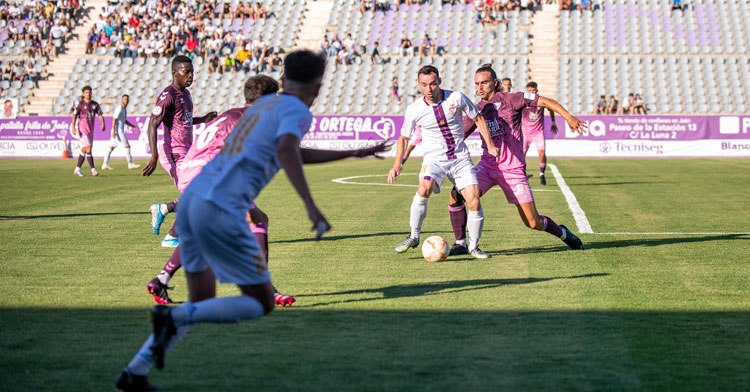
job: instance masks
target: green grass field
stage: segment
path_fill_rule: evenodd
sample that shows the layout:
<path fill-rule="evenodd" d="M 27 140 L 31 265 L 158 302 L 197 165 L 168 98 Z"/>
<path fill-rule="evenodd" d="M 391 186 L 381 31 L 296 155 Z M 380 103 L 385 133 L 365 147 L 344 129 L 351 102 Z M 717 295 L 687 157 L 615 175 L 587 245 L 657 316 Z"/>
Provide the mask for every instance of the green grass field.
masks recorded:
<path fill-rule="evenodd" d="M 749 211 L 748 159 L 619 160 L 553 159 L 586 214 L 594 233 L 626 232 L 630 234 L 581 234 L 588 250 L 570 252 L 556 237 L 526 229 L 500 191 L 492 191 L 482 199 L 486 219 L 481 244 L 492 259 L 451 258 L 441 263 L 427 263 L 418 251 L 395 255 L 392 247 L 408 233 L 408 211 L 415 188 L 332 183 L 334 178 L 383 174 L 350 181 L 383 183 L 392 160 L 350 160 L 305 168 L 314 196 L 334 227 L 321 242 L 314 242 L 303 207 L 281 172 L 256 201 L 270 215 L 270 266 L 276 287 L 297 297 L 296 305 L 239 325 L 197 325 L 168 356 L 165 370 L 151 372 L 151 382 L 173 391 L 239 390 L 307 391 L 355 390 L 361 391 L 637 390 L 666 391 L 748 390 L 750 383 L 750 234 Z M 145 179 L 115 160 L 115 172 L 104 172 L 99 178 L 73 176 L 73 160 L 0 160 L 0 389 L 7 391 L 57 391 L 112 390 L 115 377 L 148 336 L 147 309 L 153 304 L 144 287 L 171 254 L 150 230 L 148 205 L 173 199 L 177 192 L 163 171 Z M 550 172 L 547 187 L 535 194 L 539 211 L 577 231 L 572 212 Z M 432 197 L 422 236 L 438 234 L 453 242 L 444 193 Z M 188 292 L 181 271 L 174 280 L 173 299 L 184 300 Z M 400 176 L 399 184 L 416 184 L 416 174 Z M 416 173 L 419 161 L 411 160 L 403 173 Z M 221 285 L 219 295 L 235 295 L 236 288 Z M 534 167 L 531 187 L 540 189 Z"/>

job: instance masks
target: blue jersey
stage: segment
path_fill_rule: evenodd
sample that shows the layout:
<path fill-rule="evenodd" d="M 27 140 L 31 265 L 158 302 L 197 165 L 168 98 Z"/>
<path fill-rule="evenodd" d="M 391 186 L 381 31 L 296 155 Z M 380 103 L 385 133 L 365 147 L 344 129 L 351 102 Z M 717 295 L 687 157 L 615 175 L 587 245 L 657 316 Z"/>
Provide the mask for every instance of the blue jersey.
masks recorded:
<path fill-rule="evenodd" d="M 280 164 L 277 154 L 278 138 L 285 134 L 292 134 L 301 139 L 310 128 L 312 117 L 308 107 L 297 97 L 287 94 L 277 95 L 266 95 L 255 101 L 252 107 L 246 110 L 235 126 L 218 155 L 206 165 L 187 187 L 186 192 L 192 192 L 196 196 L 209 201 L 229 212 L 246 211 L 250 208 L 252 202 L 279 170 Z"/>

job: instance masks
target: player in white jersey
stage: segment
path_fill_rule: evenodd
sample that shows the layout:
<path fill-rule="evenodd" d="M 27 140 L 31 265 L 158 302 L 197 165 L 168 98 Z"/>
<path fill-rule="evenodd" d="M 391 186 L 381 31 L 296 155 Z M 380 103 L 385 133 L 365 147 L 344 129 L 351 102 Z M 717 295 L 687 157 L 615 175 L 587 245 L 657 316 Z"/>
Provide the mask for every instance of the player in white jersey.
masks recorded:
<path fill-rule="evenodd" d="M 424 151 L 423 162 L 419 177 L 419 188 L 413 199 L 410 211 L 410 221 L 411 233 L 407 238 L 396 245 L 395 251 L 401 253 L 418 246 L 421 227 L 427 212 L 428 198 L 433 193 L 439 193 L 445 178 L 449 177 L 467 201 L 468 212 L 467 223 L 469 231 L 469 253 L 476 258 L 487 258 L 491 256 L 478 248 L 484 218 L 479 199 L 478 183 L 473 170 L 473 164 L 467 147 L 464 142 L 465 137 L 462 122 L 463 114 L 473 119 L 491 154 L 497 156 L 498 150 L 493 144 L 487 124 L 475 106 L 463 93 L 441 89 L 439 73 L 435 67 L 427 65 L 421 68 L 418 73 L 418 85 L 423 94 L 423 99 L 413 102 L 406 110 L 403 128 L 397 143 L 397 150 L 394 165 L 388 176 L 388 182 L 392 184 L 400 173 L 405 150 L 415 128 L 420 126 Z"/>
<path fill-rule="evenodd" d="M 118 145 L 122 145 L 126 152 L 126 156 L 128 164 L 128 169 L 132 169 L 139 168 L 141 165 L 133 163 L 129 142 L 125 130 L 126 125 L 132 128 L 138 128 L 127 120 L 127 107 L 129 103 L 129 96 L 126 94 L 121 97 L 121 105 L 116 108 L 113 115 L 113 119 L 110 143 L 110 148 L 105 158 L 101 168 L 104 170 L 113 170 L 113 168 L 109 166 L 109 161 L 114 150 Z"/>
<path fill-rule="evenodd" d="M 331 227 L 311 197 L 302 167 L 302 162 L 324 162 L 351 156 L 340 151 L 300 151 L 299 142 L 311 127 L 312 115 L 309 110 L 320 90 L 325 68 L 326 55 L 303 50 L 290 53 L 285 60 L 281 96 L 267 95 L 257 100 L 245 111 L 219 152 L 188 185 L 180 199 L 177 222 L 181 240 L 182 263 L 187 277 L 189 300 L 176 308 L 158 304 L 151 311 L 154 332 L 117 379 L 116 388 L 126 391 L 158 390 L 148 382 L 147 374 L 154 365 L 159 369 L 163 368 L 165 352 L 180 340 L 195 323 L 230 323 L 262 317 L 274 309 L 273 288 L 264 256 L 245 219 L 254 199 L 282 167 L 294 188 L 302 199 L 318 239 Z M 241 295 L 216 298 L 216 278 L 221 282 L 237 284 Z M 372 155 L 385 149 L 385 144 L 360 150 L 356 156 Z"/>

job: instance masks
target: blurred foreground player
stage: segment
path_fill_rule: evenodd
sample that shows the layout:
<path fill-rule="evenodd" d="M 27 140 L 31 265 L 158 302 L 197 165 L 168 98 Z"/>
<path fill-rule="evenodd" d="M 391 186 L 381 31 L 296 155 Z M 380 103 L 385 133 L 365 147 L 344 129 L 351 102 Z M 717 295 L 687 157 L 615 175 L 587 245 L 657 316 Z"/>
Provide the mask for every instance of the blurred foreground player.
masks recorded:
<path fill-rule="evenodd" d="M 302 153 L 298 144 L 310 127 L 312 116 L 309 110 L 320 90 L 325 67 L 325 55 L 306 51 L 294 51 L 286 57 L 284 65 L 283 93 L 279 96 L 267 95 L 255 101 L 252 107 L 245 111 L 216 157 L 204 167 L 188 186 L 182 196 L 177 222 L 182 239 L 181 253 L 186 273 L 190 300 L 177 307 L 156 305 L 151 312 L 154 331 L 117 379 L 116 388 L 125 391 L 158 390 L 148 382 L 147 375 L 153 365 L 163 369 L 165 353 L 196 323 L 228 323 L 262 317 L 274 309 L 273 288 L 263 254 L 245 219 L 253 200 L 282 166 L 294 188 L 302 199 L 318 239 L 331 227 L 313 201 L 302 168 Z M 307 150 L 305 161 L 323 162 L 349 157 L 348 152 Z M 216 278 L 221 282 L 237 284 L 242 294 L 238 296 L 216 298 Z M 357 151 L 357 156 L 371 155 L 384 150 L 385 144 Z"/>
<path fill-rule="evenodd" d="M 142 171 L 142 176 L 149 176 L 155 171 L 157 160 L 171 177 L 176 186 L 178 182 L 177 164 L 184 158 L 192 143 L 193 137 L 192 129 L 193 125 L 210 122 L 217 116 L 217 112 L 211 112 L 201 117 L 193 117 L 193 104 L 190 92 L 187 88 L 192 84 L 194 75 L 192 60 L 188 56 L 179 55 L 174 58 L 171 65 L 172 83 L 161 92 L 151 114 L 148 127 L 148 137 L 151 153 L 151 157 Z M 151 205 L 150 210 L 152 216 L 151 223 L 154 233 L 158 235 L 160 226 L 167 214 L 175 210 L 177 204 L 177 200 L 168 203 Z M 169 233 L 162 241 L 162 247 L 175 247 L 180 243 L 173 225 Z M 157 128 L 163 123 L 164 127 L 163 144 L 157 147 Z"/>
<path fill-rule="evenodd" d="M 553 110 L 563 116 L 572 130 L 581 133 L 587 124 L 575 118 L 556 101 L 530 93 L 517 92 L 513 93 L 502 92 L 495 72 L 489 64 L 485 64 L 475 72 L 475 86 L 481 99 L 477 105 L 490 130 L 494 146 L 499 148 L 499 155 L 495 156 L 483 143 L 483 155 L 474 170 L 478 180 L 480 197 L 496 185 L 502 189 L 509 203 L 516 205 L 522 220 L 527 227 L 536 230 L 545 231 L 558 237 L 573 249 L 584 249 L 582 241 L 563 225 L 559 226 L 550 218 L 538 214 L 525 171 L 525 159 L 523 153 L 523 138 L 521 128 L 522 110 L 527 107 L 534 108 L 538 107 Z M 467 254 L 465 222 L 467 218 L 462 196 L 454 190 L 450 193 L 449 212 L 456 242 L 452 248 L 450 255 Z M 464 117 L 464 128 L 468 134 L 474 131 L 475 121 Z"/>

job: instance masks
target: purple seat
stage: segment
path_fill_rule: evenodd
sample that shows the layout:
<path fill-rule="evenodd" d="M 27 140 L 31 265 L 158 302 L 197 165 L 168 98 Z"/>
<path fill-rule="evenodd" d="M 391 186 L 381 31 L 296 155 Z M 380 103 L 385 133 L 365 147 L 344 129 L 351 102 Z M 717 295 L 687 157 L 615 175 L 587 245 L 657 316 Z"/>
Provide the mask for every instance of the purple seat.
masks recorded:
<path fill-rule="evenodd" d="M 418 4 L 412 4 L 409 8 L 410 11 L 419 11 L 420 5 Z"/>
<path fill-rule="evenodd" d="M 473 46 L 476 47 L 481 47 L 483 45 L 483 41 L 482 38 L 474 38 L 473 41 Z"/>
<path fill-rule="evenodd" d="M 463 47 L 468 47 L 472 45 L 472 39 L 468 38 L 465 38 L 461 40 L 461 44 L 459 44 Z"/>
<path fill-rule="evenodd" d="M 239 18 L 235 18 L 231 27 L 231 31 L 235 33 L 239 31 L 242 26 L 242 20 Z"/>
<path fill-rule="evenodd" d="M 444 47 L 448 44 L 448 40 L 445 38 L 441 38 L 437 40 L 437 46 Z"/>
<path fill-rule="evenodd" d="M 455 38 L 450 39 L 450 40 L 448 45 L 451 47 L 457 47 L 461 44 L 460 43 L 459 39 Z"/>
<path fill-rule="evenodd" d="M 449 12 L 452 11 L 452 5 L 449 3 L 447 3 L 443 5 L 443 9 L 441 9 L 445 12 Z"/>

